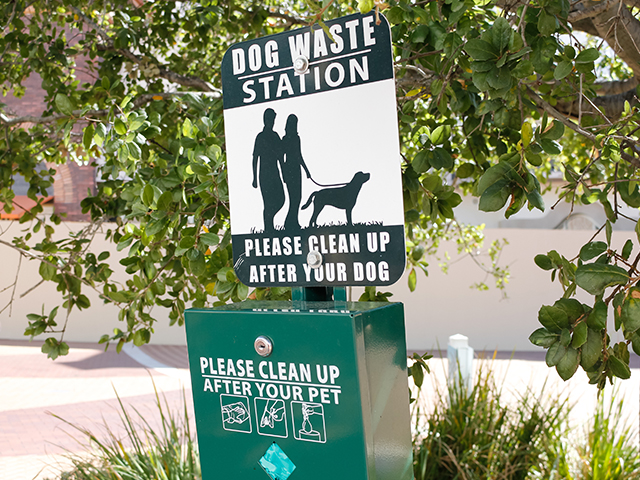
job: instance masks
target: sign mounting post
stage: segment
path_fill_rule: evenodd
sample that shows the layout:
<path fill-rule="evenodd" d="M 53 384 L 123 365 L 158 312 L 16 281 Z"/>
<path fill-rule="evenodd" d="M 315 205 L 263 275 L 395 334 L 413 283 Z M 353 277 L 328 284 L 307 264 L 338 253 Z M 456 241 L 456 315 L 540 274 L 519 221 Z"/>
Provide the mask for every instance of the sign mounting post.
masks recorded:
<path fill-rule="evenodd" d="M 346 302 L 344 286 L 389 285 L 400 279 L 405 267 L 404 219 L 394 77 L 389 25 L 383 17 L 378 25 L 374 13 L 352 15 L 326 22 L 328 33 L 317 27 L 309 27 L 236 44 L 227 51 L 222 64 L 222 76 L 234 267 L 240 281 L 251 286 L 293 286 L 292 301 L 248 301 L 207 309 L 190 309 L 184 313 L 203 480 L 227 478 L 253 480 L 322 480 L 329 478 L 356 480 L 412 480 L 413 471 L 403 307 L 400 303 Z"/>

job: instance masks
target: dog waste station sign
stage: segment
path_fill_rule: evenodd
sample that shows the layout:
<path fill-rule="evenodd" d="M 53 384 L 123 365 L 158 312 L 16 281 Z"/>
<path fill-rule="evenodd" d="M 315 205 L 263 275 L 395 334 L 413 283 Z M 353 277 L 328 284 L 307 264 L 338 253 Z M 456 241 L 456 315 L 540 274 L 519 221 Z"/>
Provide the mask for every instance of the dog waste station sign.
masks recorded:
<path fill-rule="evenodd" d="M 347 302 L 344 286 L 389 285 L 401 278 L 405 262 L 404 226 L 394 80 L 389 25 L 383 17 L 378 25 L 374 12 L 340 18 L 326 23 L 330 35 L 316 25 L 234 45 L 227 51 L 222 66 L 232 237 L 236 274 L 249 286 L 292 286 L 292 302 L 248 301 L 211 309 L 189 309 L 185 314 L 190 370 L 203 479 L 310 480 L 409 480 L 413 478 L 403 306 L 399 303 Z"/>
<path fill-rule="evenodd" d="M 374 14 L 349 16 L 326 23 L 333 42 L 321 27 L 299 29 L 238 44 L 228 49 L 222 64 L 222 74 L 232 238 L 236 271 L 240 280 L 248 286 L 389 285 L 400 279 L 405 267 L 404 220 L 395 88 L 389 26 L 384 20 L 377 26 Z"/>

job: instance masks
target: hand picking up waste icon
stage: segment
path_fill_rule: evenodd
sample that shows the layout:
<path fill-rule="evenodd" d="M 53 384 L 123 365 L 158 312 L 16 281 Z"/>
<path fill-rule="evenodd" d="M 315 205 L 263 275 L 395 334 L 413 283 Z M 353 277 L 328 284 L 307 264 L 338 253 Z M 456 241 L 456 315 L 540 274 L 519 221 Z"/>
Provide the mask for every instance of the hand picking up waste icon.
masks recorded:
<path fill-rule="evenodd" d="M 265 406 L 264 412 L 261 419 L 260 427 L 264 427 L 268 425 L 270 428 L 274 428 L 275 423 L 283 420 L 285 413 L 285 405 L 283 400 L 269 400 Z"/>
<path fill-rule="evenodd" d="M 302 410 L 303 420 L 302 427 L 299 431 L 299 434 L 302 439 L 314 440 L 319 441 L 321 437 L 321 433 L 314 429 L 310 417 L 313 415 L 323 415 L 322 411 L 316 411 L 316 406 L 313 404 L 302 403 Z"/>
<path fill-rule="evenodd" d="M 249 419 L 249 413 L 246 406 L 241 402 L 238 402 L 222 406 L 223 422 L 226 423 L 235 424 L 233 423 L 241 424 Z"/>

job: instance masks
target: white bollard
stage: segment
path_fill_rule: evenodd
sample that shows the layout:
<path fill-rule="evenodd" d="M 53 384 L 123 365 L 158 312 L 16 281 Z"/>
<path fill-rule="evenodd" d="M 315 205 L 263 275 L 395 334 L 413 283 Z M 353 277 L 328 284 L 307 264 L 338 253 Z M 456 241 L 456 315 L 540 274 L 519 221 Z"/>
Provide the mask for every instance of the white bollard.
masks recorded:
<path fill-rule="evenodd" d="M 461 382 L 466 388 L 468 394 L 472 389 L 473 362 L 474 350 L 468 343 L 468 337 L 460 334 L 456 334 L 449 337 L 447 353 L 449 368 L 448 370 L 450 386 L 455 386 L 460 387 Z"/>

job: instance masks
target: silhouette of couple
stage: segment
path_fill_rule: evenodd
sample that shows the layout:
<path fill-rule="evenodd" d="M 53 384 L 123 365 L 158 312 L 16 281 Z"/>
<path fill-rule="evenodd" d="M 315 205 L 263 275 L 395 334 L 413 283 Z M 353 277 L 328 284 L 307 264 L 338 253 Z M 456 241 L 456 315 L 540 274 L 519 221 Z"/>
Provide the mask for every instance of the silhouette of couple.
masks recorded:
<path fill-rule="evenodd" d="M 285 229 L 300 229 L 298 215 L 301 201 L 302 185 L 301 169 L 305 170 L 307 178 L 311 177 L 301 153 L 300 138 L 297 131 L 298 119 L 294 114 L 289 115 L 286 122 L 285 135 L 282 139 L 273 129 L 275 123 L 276 113 L 273 109 L 269 108 L 263 113 L 264 129 L 256 136 L 253 154 L 253 187 L 258 189 L 258 178 L 264 206 L 263 216 L 265 232 L 275 231 L 274 218 L 284 205 L 285 199 L 283 180 L 287 190 L 289 201 L 289 208 L 285 221 Z"/>

